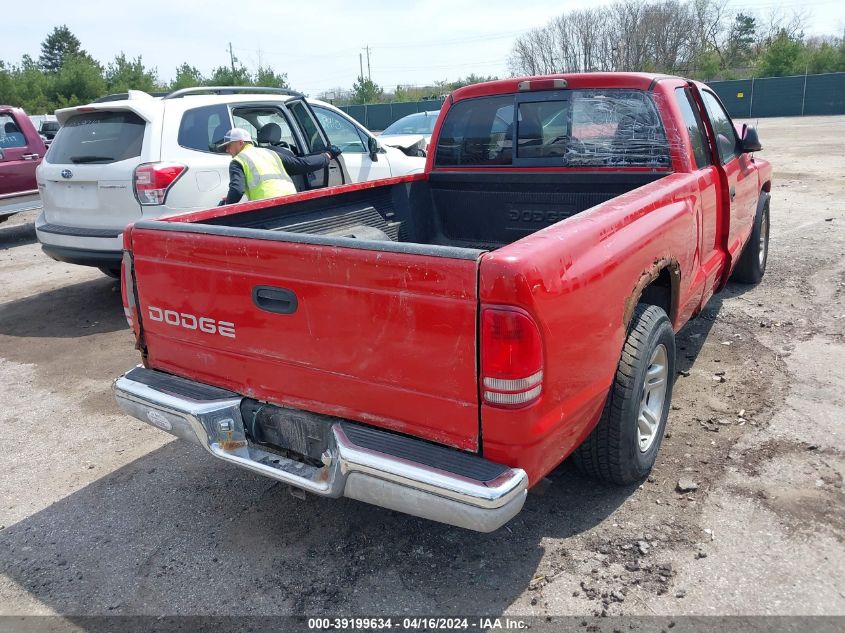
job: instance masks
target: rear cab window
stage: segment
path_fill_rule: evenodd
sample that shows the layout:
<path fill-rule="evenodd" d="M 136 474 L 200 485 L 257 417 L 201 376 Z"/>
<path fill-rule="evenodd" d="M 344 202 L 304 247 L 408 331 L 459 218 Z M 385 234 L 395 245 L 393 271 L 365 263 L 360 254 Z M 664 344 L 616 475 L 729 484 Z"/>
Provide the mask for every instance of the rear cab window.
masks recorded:
<path fill-rule="evenodd" d="M 142 148 L 146 123 L 139 115 L 129 111 L 96 111 L 77 114 L 68 119 L 61 127 L 45 157 L 45 162 L 53 164 L 108 164 L 140 156 Z"/>
<path fill-rule="evenodd" d="M 663 125 L 650 94 L 639 90 L 603 89 L 525 93 L 470 99 L 456 103 L 449 111 L 442 127 L 435 157 L 435 166 L 564 166 L 587 167 L 650 167 L 656 169 L 670 169 L 669 147 Z"/>

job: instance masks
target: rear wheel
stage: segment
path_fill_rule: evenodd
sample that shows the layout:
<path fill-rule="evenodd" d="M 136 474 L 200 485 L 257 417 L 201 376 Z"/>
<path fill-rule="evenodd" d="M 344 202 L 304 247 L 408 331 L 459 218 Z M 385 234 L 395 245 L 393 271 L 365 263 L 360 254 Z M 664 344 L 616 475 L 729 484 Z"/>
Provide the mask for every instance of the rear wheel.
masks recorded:
<path fill-rule="evenodd" d="M 103 267 L 99 267 L 100 271 L 111 278 L 120 279 L 121 275 L 121 267 Z"/>
<path fill-rule="evenodd" d="M 750 237 L 731 276 L 732 281 L 745 284 L 754 284 L 761 281 L 766 269 L 768 250 L 770 216 L 768 198 L 766 199 L 755 217 L 755 223 Z"/>
<path fill-rule="evenodd" d="M 675 350 L 674 333 L 666 313 L 660 307 L 640 304 L 635 311 L 613 382 L 598 425 L 572 456 L 576 466 L 587 475 L 606 482 L 623 485 L 642 480 L 654 465 L 666 426 L 675 372 Z"/>

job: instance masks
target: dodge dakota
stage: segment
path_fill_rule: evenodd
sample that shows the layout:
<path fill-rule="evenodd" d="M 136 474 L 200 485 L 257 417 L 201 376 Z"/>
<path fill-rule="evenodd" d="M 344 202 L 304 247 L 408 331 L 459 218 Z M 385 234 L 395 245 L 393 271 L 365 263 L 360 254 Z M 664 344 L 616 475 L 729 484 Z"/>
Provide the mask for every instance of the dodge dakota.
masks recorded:
<path fill-rule="evenodd" d="M 752 154 L 762 149 L 754 128 L 734 125 L 716 95 L 702 84 L 676 77 L 620 73 L 594 73 L 508 79 L 464 87 L 450 95 L 438 116 L 424 173 L 134 223 L 124 234 L 122 290 L 126 316 L 135 334 L 143 364 L 115 380 L 116 399 L 125 412 L 176 436 L 195 442 L 220 460 L 318 495 L 348 498 L 477 531 L 494 531 L 520 512 L 528 490 L 568 457 L 593 478 L 622 485 L 643 479 L 654 464 L 666 426 L 675 374 L 675 333 L 730 280 L 756 284 L 766 270 L 772 166 Z"/>

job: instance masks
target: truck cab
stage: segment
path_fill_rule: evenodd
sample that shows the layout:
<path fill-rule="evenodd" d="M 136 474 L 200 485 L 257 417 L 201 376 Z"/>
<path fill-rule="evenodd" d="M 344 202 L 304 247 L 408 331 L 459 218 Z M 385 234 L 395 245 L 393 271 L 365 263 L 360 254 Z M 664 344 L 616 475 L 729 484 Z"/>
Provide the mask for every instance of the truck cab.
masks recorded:
<path fill-rule="evenodd" d="M 38 194 L 35 173 L 37 167 L 41 162 L 46 152 L 46 147 L 43 140 L 23 110 L 10 106 L 0 106 L 0 223 L 19 211 L 37 206 Z"/>

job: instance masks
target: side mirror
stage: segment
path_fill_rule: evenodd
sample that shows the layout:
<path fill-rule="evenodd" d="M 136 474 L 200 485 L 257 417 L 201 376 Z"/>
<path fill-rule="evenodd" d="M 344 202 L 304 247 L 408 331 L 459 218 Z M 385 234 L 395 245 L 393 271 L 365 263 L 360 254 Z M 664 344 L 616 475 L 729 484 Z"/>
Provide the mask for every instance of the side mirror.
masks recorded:
<path fill-rule="evenodd" d="M 755 128 L 747 125 L 743 125 L 743 130 L 741 144 L 742 151 L 745 153 L 761 151 L 762 150 L 762 146 L 760 142 Z"/>
<path fill-rule="evenodd" d="M 1 147 L 0 149 L 0 160 L 5 160 L 5 153 L 3 149 Z"/>
<path fill-rule="evenodd" d="M 368 139 L 368 148 L 370 157 L 372 161 L 377 162 L 378 158 L 379 144 L 375 137 L 370 136 Z"/>

